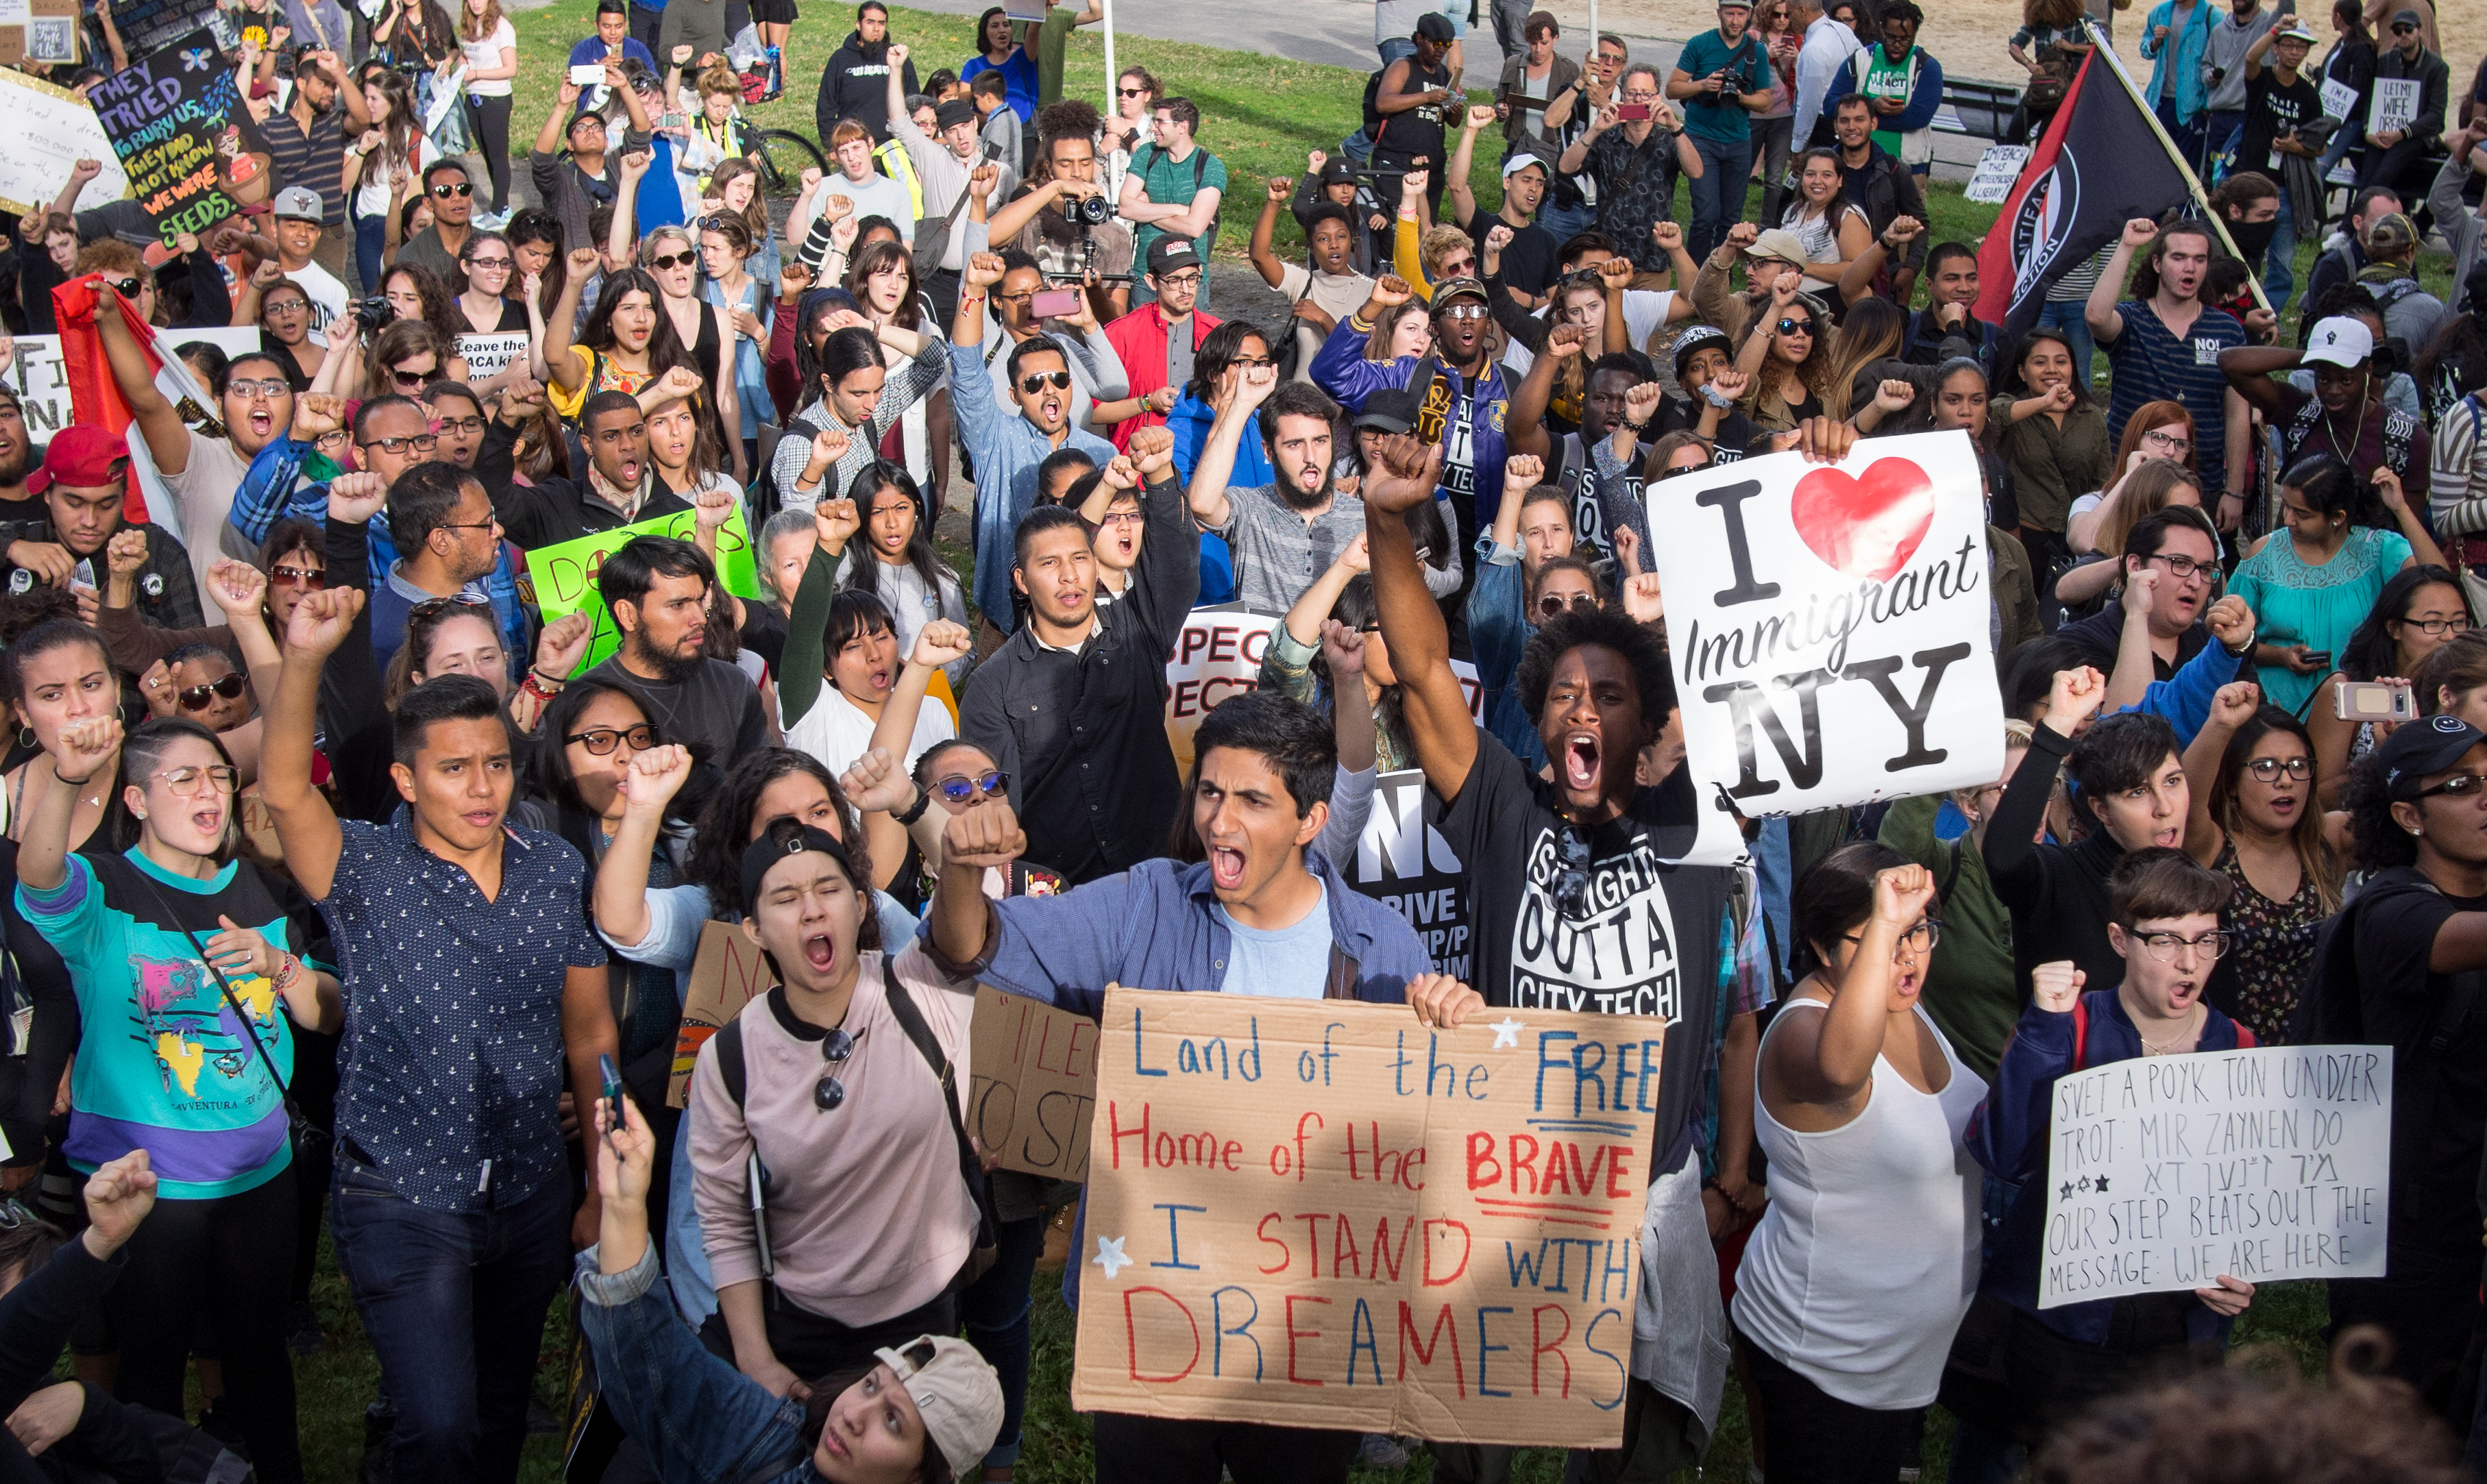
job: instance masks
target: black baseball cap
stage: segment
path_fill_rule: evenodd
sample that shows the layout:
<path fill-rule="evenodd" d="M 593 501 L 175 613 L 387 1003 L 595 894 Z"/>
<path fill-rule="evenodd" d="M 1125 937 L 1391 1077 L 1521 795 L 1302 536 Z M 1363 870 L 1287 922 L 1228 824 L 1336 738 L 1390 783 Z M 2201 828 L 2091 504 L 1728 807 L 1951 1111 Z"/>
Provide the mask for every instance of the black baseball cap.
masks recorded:
<path fill-rule="evenodd" d="M 1421 407 L 1414 393 L 1403 388 L 1384 387 L 1370 394 L 1354 421 L 1354 426 L 1359 430 L 1368 429 L 1388 434 L 1407 433 L 1414 428 Z"/>
<path fill-rule="evenodd" d="M 1320 180 L 1323 185 L 1350 182 L 1355 180 L 1355 170 L 1352 162 L 1344 158 L 1334 158 L 1326 161 L 1320 174 Z"/>
<path fill-rule="evenodd" d="M 741 905 L 746 917 L 753 913 L 766 874 L 785 858 L 815 852 L 826 855 L 837 862 L 859 891 L 862 887 L 849 853 L 837 838 L 815 827 L 804 825 L 791 815 L 775 818 L 744 851 L 740 864 Z"/>
<path fill-rule="evenodd" d="M 1185 269 L 1204 266 L 1192 239 L 1174 236 L 1160 236 L 1151 244 L 1147 256 L 1147 271 L 1149 275 L 1161 278 Z"/>
<path fill-rule="evenodd" d="M 1418 16 L 1413 35 L 1441 43 L 1448 43 L 1456 39 L 1456 34 L 1448 17 L 1438 11 L 1430 11 Z"/>
<path fill-rule="evenodd" d="M 2398 727 L 2375 752 L 2376 766 L 2382 771 L 2389 798 L 2396 800 L 2416 799 L 2426 777 L 2449 769 L 2474 747 L 2487 740 L 2487 735 L 2449 713 L 2441 714 Z"/>
<path fill-rule="evenodd" d="M 964 123 L 973 123 L 977 117 L 974 105 L 964 98 L 956 98 L 938 105 L 936 110 L 936 126 L 944 130 Z"/>

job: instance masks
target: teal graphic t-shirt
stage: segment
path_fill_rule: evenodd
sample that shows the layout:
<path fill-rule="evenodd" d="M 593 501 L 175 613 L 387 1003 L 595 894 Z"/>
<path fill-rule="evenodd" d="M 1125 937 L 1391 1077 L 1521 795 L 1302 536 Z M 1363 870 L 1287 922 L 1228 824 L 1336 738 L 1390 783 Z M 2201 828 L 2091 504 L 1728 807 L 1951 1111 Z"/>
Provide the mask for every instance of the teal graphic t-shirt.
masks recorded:
<path fill-rule="evenodd" d="M 290 1082 L 294 1045 L 289 1016 L 270 978 L 246 971 L 227 975 L 239 1016 L 182 928 L 206 944 L 224 915 L 298 955 L 303 944 L 257 868 L 232 862 L 201 880 L 169 873 L 133 849 L 122 856 L 69 856 L 64 883 L 50 893 L 17 886 L 19 910 L 60 952 L 70 972 L 83 1028 L 70 1080 L 70 1114 L 64 1151 L 72 1167 L 86 1172 L 135 1148 L 146 1148 L 166 1198 L 210 1198 L 250 1190 L 285 1168 L 290 1159 L 287 1115 L 267 1060 Z"/>

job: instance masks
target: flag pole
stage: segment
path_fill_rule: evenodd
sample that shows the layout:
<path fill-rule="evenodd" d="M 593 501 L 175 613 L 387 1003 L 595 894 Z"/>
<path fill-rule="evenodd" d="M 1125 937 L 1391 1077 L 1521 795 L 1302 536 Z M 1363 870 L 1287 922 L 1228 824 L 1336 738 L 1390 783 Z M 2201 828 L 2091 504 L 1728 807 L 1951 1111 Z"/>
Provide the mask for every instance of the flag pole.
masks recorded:
<path fill-rule="evenodd" d="M 1118 116 L 1116 54 L 1112 0 L 1101 0 L 1101 6 L 1105 71 L 1104 116 L 1110 120 Z"/>
<path fill-rule="evenodd" d="M 2170 158 L 2176 164 L 2200 213 L 2230 257 L 2243 259 L 2219 213 L 2210 206 L 2203 185 L 2122 64 L 2113 47 L 2094 20 L 2084 17 L 2082 24 L 2093 44 L 2094 54 L 2103 57 Z M 2261 263 L 2249 263 L 2252 270 L 2246 283 L 2256 304 L 2265 311 L 2274 310 L 2260 283 Z M 2281 191 L 2281 210 L 2290 209 L 2284 185 Z"/>

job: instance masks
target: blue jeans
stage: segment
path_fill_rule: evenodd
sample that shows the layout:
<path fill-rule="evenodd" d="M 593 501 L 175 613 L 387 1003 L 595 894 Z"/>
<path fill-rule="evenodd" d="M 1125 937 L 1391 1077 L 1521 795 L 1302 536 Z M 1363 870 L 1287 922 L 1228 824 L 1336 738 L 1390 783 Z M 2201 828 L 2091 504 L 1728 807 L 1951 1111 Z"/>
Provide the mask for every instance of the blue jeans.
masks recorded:
<path fill-rule="evenodd" d="M 1536 219 L 1538 224 L 1554 236 L 1558 244 L 1577 234 L 1593 229 L 1596 224 L 1596 211 L 1586 206 L 1560 208 L 1549 206 L 1542 207 Z"/>
<path fill-rule="evenodd" d="M 329 1219 L 338 1260 L 382 1370 L 382 1385 L 397 1413 L 391 1440 L 396 1478 L 468 1479 L 503 1484 L 517 1475 L 547 1309 L 570 1271 L 568 1181 L 558 1175 L 514 1205 L 488 1212 L 448 1213 L 419 1208 L 402 1198 L 367 1167 L 339 1160 Z"/>
<path fill-rule="evenodd" d="M 2329 193 L 2332 188 L 2329 179 L 2332 171 L 2361 147 L 2364 139 L 2363 120 L 2354 118 L 2343 122 L 2333 134 L 2326 151 L 2317 162 L 2317 176 L 2324 181 L 2325 201 L 2324 216 L 2330 220 Z"/>
<path fill-rule="evenodd" d="M 2060 330 L 2070 345 L 2079 383 L 2084 392 L 2090 389 L 2092 363 L 2095 351 L 2095 342 L 2084 316 L 2085 302 L 2082 300 L 2046 301 L 2035 323 Z"/>
<path fill-rule="evenodd" d="M 1693 217 L 1686 244 L 1695 263 L 1703 262 L 1725 237 L 1730 227 L 1742 219 L 1752 160 L 1750 138 L 1723 142 L 1700 136 L 1689 136 L 1704 165 L 1704 175 L 1689 183 Z M 1626 244 L 1618 244 L 1618 250 L 1630 251 Z"/>
<path fill-rule="evenodd" d="M 353 219 L 355 265 L 361 295 L 368 296 L 379 293 L 387 225 L 386 218 L 379 216 L 361 216 Z"/>
<path fill-rule="evenodd" d="M 811 1477 L 801 1433 L 805 1403 L 777 1397 L 707 1350 L 659 1289 L 653 1239 L 637 1265 L 621 1275 L 600 1274 L 595 1247 L 578 1255 L 580 1324 L 594 1358 L 603 1401 L 662 1479 L 745 1480 L 771 1467 L 789 1477 Z"/>
<path fill-rule="evenodd" d="M 2175 145 L 2180 155 L 2199 173 L 2203 146 L 2205 115 L 2197 112 L 2192 121 L 2180 124 L 2172 101 L 2163 96 L 2154 103 L 2155 115 Z"/>
<path fill-rule="evenodd" d="M 2287 198 L 2283 193 L 2275 234 L 2268 247 L 2262 279 L 2265 294 L 2270 300 L 2275 314 L 2284 311 L 2294 291 L 2293 261 L 2297 243 L 2294 214 Z"/>
<path fill-rule="evenodd" d="M 1020 1451 L 1022 1419 L 1031 1362 L 1032 1274 L 1045 1244 L 1047 1221 L 1043 1215 L 998 1223 L 998 1252 L 994 1265 L 960 1296 L 960 1315 L 966 1337 L 998 1374 L 1005 1407 L 1001 1429 L 984 1462 L 987 1468 L 1012 1468 Z"/>
<path fill-rule="evenodd" d="M 2235 149 L 2241 136 L 2245 113 L 2241 110 L 2205 113 L 2201 118 L 2205 124 L 2202 149 L 2203 160 L 2195 172 L 2207 187 L 2228 174 L 2227 157 Z"/>

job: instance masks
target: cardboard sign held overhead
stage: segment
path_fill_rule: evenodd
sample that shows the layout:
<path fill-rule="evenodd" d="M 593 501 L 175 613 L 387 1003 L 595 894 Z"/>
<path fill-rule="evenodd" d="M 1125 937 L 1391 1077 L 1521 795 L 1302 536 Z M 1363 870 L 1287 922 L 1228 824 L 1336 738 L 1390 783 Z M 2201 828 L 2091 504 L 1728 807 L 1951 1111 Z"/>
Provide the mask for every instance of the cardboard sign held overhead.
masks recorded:
<path fill-rule="evenodd" d="M 1703 837 L 1689 860 L 1722 865 L 1743 852 L 1740 833 L 1713 828 L 1730 804 L 1747 817 L 1795 813 L 1991 783 L 2002 770 L 2001 706 L 1990 635 L 1991 593 L 1981 477 L 1970 439 L 1956 430 L 1870 440 L 1838 464 L 1811 464 L 1793 453 L 1744 460 L 1649 487 L 1653 528 L 1669 533 L 1652 553 L 1664 591 L 1689 768 L 1705 808 Z"/>
<path fill-rule="evenodd" d="M 1002 1168 L 1075 1182 L 1086 1180 L 1091 1115 L 1095 1100 L 1099 1028 L 1095 1021 L 1036 1000 L 979 986 L 971 1029 L 969 1131 L 985 1150 L 998 1155 Z"/>
<path fill-rule="evenodd" d="M 667 1098 L 668 1107 L 687 1108 L 690 1079 L 701 1047 L 752 1000 L 764 995 L 777 983 L 759 948 L 737 925 L 712 921 L 704 925 L 684 1004 Z"/>
<path fill-rule="evenodd" d="M 1528 1445 L 1612 1446 L 1620 1443 L 1663 1028 L 1646 1019 L 1525 1010 L 1443 1032 L 1425 1030 L 1405 1006 L 1112 989 L 1105 996 L 1079 1292 L 1073 1404 L 1081 1409 Z"/>
<path fill-rule="evenodd" d="M 133 59 L 129 67 L 96 84 L 89 92 L 96 115 L 128 177 L 131 191 L 168 248 L 184 233 L 204 236 L 210 227 L 239 212 L 240 206 L 222 187 L 218 162 L 239 152 L 239 126 L 233 121 L 242 108 L 232 69 L 221 63 L 212 36 L 202 28 L 157 52 Z"/>

